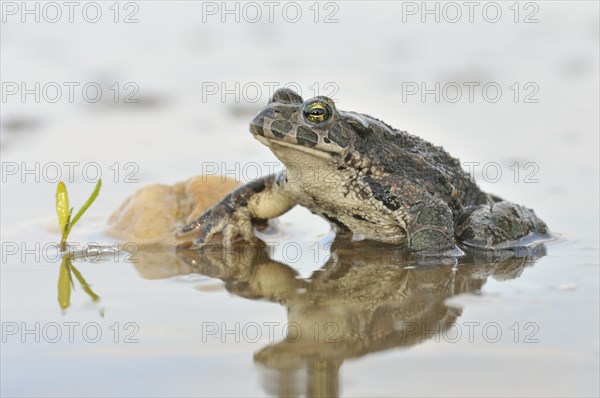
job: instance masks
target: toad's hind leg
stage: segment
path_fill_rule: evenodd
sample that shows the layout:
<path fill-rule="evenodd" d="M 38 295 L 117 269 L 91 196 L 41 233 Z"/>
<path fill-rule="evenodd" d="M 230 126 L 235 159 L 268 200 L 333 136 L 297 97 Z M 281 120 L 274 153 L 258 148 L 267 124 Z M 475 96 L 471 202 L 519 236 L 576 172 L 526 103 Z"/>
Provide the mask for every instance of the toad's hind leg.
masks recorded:
<path fill-rule="evenodd" d="M 468 207 L 457 219 L 455 229 L 455 236 L 458 241 L 468 246 L 487 249 L 509 249 L 527 246 L 549 238 L 549 232 L 545 223 L 538 218 L 532 210 L 516 204 L 505 201 L 500 201 L 491 205 L 481 205 Z"/>
<path fill-rule="evenodd" d="M 413 207 L 409 211 L 409 216 L 407 220 L 407 236 L 408 250 L 416 252 L 429 252 L 440 253 L 454 248 L 453 227 L 453 219 L 452 212 L 446 204 L 440 201 L 435 200 L 431 200 Z"/>

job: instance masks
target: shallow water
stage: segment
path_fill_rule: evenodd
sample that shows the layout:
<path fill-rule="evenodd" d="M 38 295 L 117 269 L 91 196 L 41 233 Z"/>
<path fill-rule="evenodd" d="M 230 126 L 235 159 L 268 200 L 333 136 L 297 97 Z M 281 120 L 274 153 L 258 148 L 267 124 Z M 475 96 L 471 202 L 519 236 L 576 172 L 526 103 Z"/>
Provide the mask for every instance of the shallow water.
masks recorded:
<path fill-rule="evenodd" d="M 308 4 L 299 23 L 202 20 L 202 3 L 139 2 L 138 24 L 114 23 L 107 5 L 100 23 L 23 23 L 13 18 L 2 24 L 2 82 L 99 82 L 104 89 L 103 100 L 92 104 L 76 96 L 74 102 L 4 98 L 1 111 L 2 201 L 2 265 L 0 269 L 2 338 L 0 375 L 2 396 L 246 396 L 279 395 L 416 396 L 598 396 L 599 351 L 598 92 L 598 4 L 594 2 L 538 2 L 537 24 L 514 23 L 508 2 L 500 22 L 423 23 L 412 17 L 402 22 L 402 4 L 338 2 L 337 24 L 314 23 Z M 95 241 L 109 246 L 116 241 L 104 233 L 109 214 L 131 193 L 147 183 L 172 183 L 202 173 L 228 174 L 245 181 L 267 171 L 277 159 L 248 134 L 248 120 L 266 101 L 269 82 L 296 82 L 310 98 L 315 83 L 323 95 L 334 92 L 340 109 L 369 113 L 445 148 L 464 163 L 479 162 L 473 176 L 485 190 L 533 208 L 559 238 L 536 253 L 518 258 L 490 258 L 477 253 L 454 260 L 415 262 L 395 251 L 363 242 L 335 241 L 326 222 L 298 207 L 279 219 L 277 233 L 264 236 L 270 247 L 258 251 L 198 253 L 143 247 L 133 256 L 76 259 L 72 264 L 101 299 L 95 304 L 76 280 L 67 310 L 60 310 L 57 289 L 61 264 L 50 244 L 59 238 L 54 209 L 55 163 L 68 186 L 75 208 L 86 200 L 100 169 L 104 184 L 100 197 L 73 231 L 70 240 L 78 248 Z M 472 101 L 401 100 L 402 83 L 497 82 L 503 89 L 503 99 L 491 104 L 478 96 Z M 262 88 L 257 102 L 239 90 L 239 99 L 206 94 L 206 87 L 225 82 L 228 88 L 256 83 Z M 136 83 L 138 105 L 114 101 L 109 85 Z M 536 104 L 513 100 L 513 82 L 537 84 Z M 482 174 L 483 166 L 492 163 L 489 174 L 499 167 L 503 175 Z"/>

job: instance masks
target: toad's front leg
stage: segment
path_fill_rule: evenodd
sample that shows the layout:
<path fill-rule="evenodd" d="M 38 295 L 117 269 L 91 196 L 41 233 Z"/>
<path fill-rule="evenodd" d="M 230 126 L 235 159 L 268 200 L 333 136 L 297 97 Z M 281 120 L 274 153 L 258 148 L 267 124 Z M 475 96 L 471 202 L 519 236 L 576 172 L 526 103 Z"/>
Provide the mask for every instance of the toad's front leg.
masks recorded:
<path fill-rule="evenodd" d="M 190 234 L 196 234 L 194 247 L 199 248 L 206 244 L 216 234 L 220 232 L 223 236 L 223 243 L 226 247 L 230 247 L 234 241 L 240 238 L 249 242 L 255 242 L 256 238 L 253 231 L 253 221 L 274 218 L 288 211 L 297 203 L 286 187 L 287 181 L 283 172 L 258 179 L 240 187 L 229 194 L 194 221 L 181 229 L 177 234 L 178 237 Z"/>

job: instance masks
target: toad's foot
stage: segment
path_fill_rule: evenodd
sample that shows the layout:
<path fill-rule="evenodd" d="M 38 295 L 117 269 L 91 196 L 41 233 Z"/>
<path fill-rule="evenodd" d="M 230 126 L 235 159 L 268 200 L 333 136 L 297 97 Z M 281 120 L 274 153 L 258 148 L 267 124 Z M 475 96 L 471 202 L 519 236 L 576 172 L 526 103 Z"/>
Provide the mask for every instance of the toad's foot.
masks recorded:
<path fill-rule="evenodd" d="M 193 233 L 195 234 L 195 238 L 193 248 L 198 249 L 206 245 L 218 234 L 222 234 L 222 241 L 223 245 L 229 248 L 237 241 L 241 239 L 249 243 L 256 243 L 257 239 L 254 235 L 252 220 L 247 210 L 243 209 L 236 210 L 226 205 L 226 203 L 220 202 L 206 212 L 196 220 L 183 228 L 177 235 L 182 236 Z"/>
<path fill-rule="evenodd" d="M 504 201 L 500 201 L 491 206 L 487 205 L 474 206 L 467 208 L 463 214 L 458 217 L 455 230 L 455 235 L 458 240 L 468 246 L 491 250 L 510 249 L 534 245 L 539 242 L 550 239 L 550 235 L 546 224 L 538 218 L 532 210 L 519 205 Z"/>
<path fill-rule="evenodd" d="M 176 235 L 180 237 L 190 234 L 195 234 L 194 248 L 200 248 L 204 246 L 217 234 L 222 234 L 222 244 L 229 249 L 237 241 L 241 240 L 255 244 L 258 240 L 254 233 L 253 226 L 258 221 L 276 217 L 290 209 L 295 203 L 289 196 L 285 189 L 285 179 L 278 175 L 271 175 L 246 184 L 232 192 L 194 221 L 181 229 Z"/>

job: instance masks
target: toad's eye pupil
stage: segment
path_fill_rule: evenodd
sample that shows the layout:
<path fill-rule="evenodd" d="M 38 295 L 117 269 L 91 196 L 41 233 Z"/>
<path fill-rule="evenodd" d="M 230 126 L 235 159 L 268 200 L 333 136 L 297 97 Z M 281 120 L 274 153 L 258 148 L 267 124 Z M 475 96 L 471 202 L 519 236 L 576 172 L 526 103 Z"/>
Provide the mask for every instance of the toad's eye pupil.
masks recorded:
<path fill-rule="evenodd" d="M 332 113 L 330 107 L 325 103 L 319 102 L 315 102 L 310 104 L 306 107 L 304 111 L 304 115 L 307 120 L 312 123 L 322 123 L 326 121 L 331 117 Z"/>

